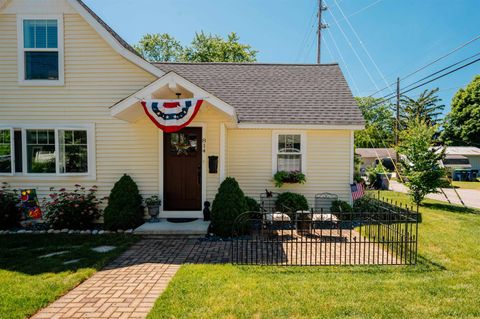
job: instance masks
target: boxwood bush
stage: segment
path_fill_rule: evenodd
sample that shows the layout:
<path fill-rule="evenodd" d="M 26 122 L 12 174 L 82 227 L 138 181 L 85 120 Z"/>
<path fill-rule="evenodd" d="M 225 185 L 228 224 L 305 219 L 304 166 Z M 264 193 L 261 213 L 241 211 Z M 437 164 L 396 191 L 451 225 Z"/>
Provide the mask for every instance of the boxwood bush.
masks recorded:
<path fill-rule="evenodd" d="M 248 210 L 247 203 L 245 196 L 238 183 L 233 177 L 228 177 L 221 183 L 212 205 L 212 219 L 211 223 L 213 232 L 217 235 L 223 237 L 228 237 L 232 235 L 234 222 L 237 217 Z"/>
<path fill-rule="evenodd" d="M 114 230 L 121 229 L 123 230 L 135 228 L 143 223 L 144 211 L 142 204 L 143 199 L 139 192 L 138 186 L 129 175 L 125 174 L 115 184 L 110 194 L 107 207 L 105 208 L 104 217 L 105 228 L 108 230 Z"/>
<path fill-rule="evenodd" d="M 19 200 L 18 194 L 14 191 L 8 189 L 8 185 L 4 183 L 0 189 L 0 229 L 4 230 L 19 226 L 21 218 L 21 213 L 18 206 Z"/>
<path fill-rule="evenodd" d="M 247 206 L 248 211 L 257 212 L 261 211 L 260 210 L 260 206 L 258 202 L 254 199 L 254 198 L 247 196 L 245 198 Z"/>
<path fill-rule="evenodd" d="M 275 204 L 278 211 L 290 211 L 295 212 L 299 210 L 308 210 L 309 208 L 308 201 L 304 195 L 290 192 L 286 192 L 280 194 L 277 199 Z"/>

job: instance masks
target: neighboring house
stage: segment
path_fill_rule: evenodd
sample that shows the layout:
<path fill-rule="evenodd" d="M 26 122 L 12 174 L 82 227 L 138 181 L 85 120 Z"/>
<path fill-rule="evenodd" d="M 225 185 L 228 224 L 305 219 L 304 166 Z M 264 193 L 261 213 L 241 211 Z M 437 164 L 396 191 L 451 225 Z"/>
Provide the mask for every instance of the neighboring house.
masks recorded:
<path fill-rule="evenodd" d="M 389 162 L 396 159 L 396 153 L 395 149 L 391 148 L 356 148 L 355 153 L 360 156 L 361 160 L 362 160 L 361 169 L 364 170 L 369 167 L 374 166 L 379 163 L 379 159 L 383 161 L 386 160 Z"/>
<path fill-rule="evenodd" d="M 299 170 L 305 173 L 307 181 L 304 185 L 286 185 L 277 192 L 289 190 L 304 194 L 312 204 L 315 193 L 328 192 L 338 194 L 340 199 L 350 201 L 350 187 L 353 177 L 353 132 L 363 128 L 364 121 L 338 64 L 314 65 L 217 63 L 190 64 L 180 63 L 149 63 L 142 58 L 80 0 L 42 0 L 0 0 L 0 179 L 17 188 L 36 188 L 40 196 L 46 196 L 51 188 L 71 187 L 76 183 L 87 186 L 98 185 L 100 197 L 108 195 L 115 182 L 125 173 L 131 175 L 138 185 L 143 196 L 159 194 L 163 200 L 161 217 L 200 217 L 203 201 L 212 201 L 222 180 L 228 176 L 235 177 L 246 194 L 258 199 L 265 189 L 274 190 L 272 176 L 278 170 Z M 179 92 L 181 98 L 204 98 L 204 102 L 188 127 L 177 133 L 164 133 L 146 115 L 140 103 L 142 99 L 176 99 Z"/>
<path fill-rule="evenodd" d="M 474 147 L 449 146 L 445 148 L 446 159 L 453 158 L 459 159 L 463 159 L 463 161 L 458 161 L 464 164 L 470 165 L 470 167 L 464 167 L 469 168 L 473 170 L 480 170 L 480 148 Z M 466 158 L 469 161 L 465 161 Z"/>

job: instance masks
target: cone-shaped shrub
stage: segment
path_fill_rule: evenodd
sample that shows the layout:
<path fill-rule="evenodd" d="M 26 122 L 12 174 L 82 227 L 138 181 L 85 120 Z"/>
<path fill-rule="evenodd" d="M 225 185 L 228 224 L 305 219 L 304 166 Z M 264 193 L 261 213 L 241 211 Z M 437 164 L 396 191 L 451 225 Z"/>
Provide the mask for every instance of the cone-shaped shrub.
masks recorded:
<path fill-rule="evenodd" d="M 231 177 L 227 177 L 221 184 L 212 205 L 212 228 L 215 234 L 224 237 L 232 236 L 232 227 L 237 216 L 248 210 L 244 194 L 236 180 Z"/>
<path fill-rule="evenodd" d="M 137 185 L 130 176 L 125 174 L 115 184 L 110 194 L 108 201 L 108 205 L 104 212 L 104 218 L 105 228 L 108 230 L 112 230 L 123 229 L 123 230 L 135 228 L 142 224 L 143 222 L 144 211 L 142 205 L 142 198 L 139 192 Z"/>

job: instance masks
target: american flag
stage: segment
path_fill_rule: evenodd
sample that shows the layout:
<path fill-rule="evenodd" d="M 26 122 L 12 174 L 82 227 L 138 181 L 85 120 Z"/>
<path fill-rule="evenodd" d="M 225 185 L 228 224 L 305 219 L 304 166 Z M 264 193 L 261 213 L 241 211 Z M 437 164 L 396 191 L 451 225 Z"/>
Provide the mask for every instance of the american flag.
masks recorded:
<path fill-rule="evenodd" d="M 365 192 L 365 188 L 364 188 L 363 184 L 359 183 L 353 183 L 355 184 L 350 184 L 351 191 L 353 200 L 356 200 L 364 196 Z"/>

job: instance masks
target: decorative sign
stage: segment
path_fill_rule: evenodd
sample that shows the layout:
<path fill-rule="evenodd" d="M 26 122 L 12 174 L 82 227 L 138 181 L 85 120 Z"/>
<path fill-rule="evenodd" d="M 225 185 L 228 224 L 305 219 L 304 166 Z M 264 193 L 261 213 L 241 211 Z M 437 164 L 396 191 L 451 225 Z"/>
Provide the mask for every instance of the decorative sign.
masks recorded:
<path fill-rule="evenodd" d="M 198 112 L 203 102 L 201 99 L 178 99 L 176 100 L 147 100 L 141 102 L 145 112 L 155 125 L 167 133 L 177 132 L 191 123 Z"/>
<path fill-rule="evenodd" d="M 37 196 L 35 189 L 26 189 L 21 191 L 21 195 L 20 199 L 21 201 L 20 205 L 22 211 L 24 215 L 25 220 L 32 220 L 41 219 L 42 215 Z"/>

